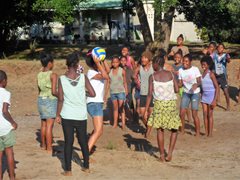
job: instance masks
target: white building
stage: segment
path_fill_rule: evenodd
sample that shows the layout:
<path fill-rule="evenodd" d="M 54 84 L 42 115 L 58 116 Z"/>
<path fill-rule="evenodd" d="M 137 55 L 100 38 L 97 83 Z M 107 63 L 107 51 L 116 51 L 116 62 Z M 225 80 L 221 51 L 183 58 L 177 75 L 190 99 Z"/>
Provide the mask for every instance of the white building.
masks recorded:
<path fill-rule="evenodd" d="M 71 28 L 67 27 L 55 22 L 48 25 L 52 28 L 52 31 L 47 33 L 42 30 L 43 26 L 36 26 L 36 25 L 31 28 L 31 36 L 47 36 L 46 39 L 57 40 L 66 40 L 70 42 L 74 39 L 74 34 L 80 42 L 86 41 L 86 37 L 87 38 L 92 41 L 117 40 L 119 41 L 126 39 L 126 33 L 128 30 L 130 28 L 131 34 L 131 41 L 143 41 L 143 38 L 141 32 L 139 20 L 137 16 L 130 16 L 130 27 L 128 27 L 127 24 L 127 18 L 126 14 L 122 9 L 122 0 L 92 0 L 91 3 L 80 4 L 80 10 L 79 15 Z M 176 11 L 176 16 L 172 23 L 172 30 L 170 40 L 171 41 L 175 42 L 179 34 L 183 34 L 186 41 L 197 42 L 201 41 L 197 36 L 195 31 L 196 27 L 192 22 L 186 21 L 183 14 L 179 15 Z M 153 0 L 149 0 L 147 1 L 143 1 L 144 5 L 145 13 L 146 13 L 152 37 L 154 33 L 154 15 Z M 111 21 L 112 28 L 111 29 L 111 38 L 110 36 L 109 21 Z"/>

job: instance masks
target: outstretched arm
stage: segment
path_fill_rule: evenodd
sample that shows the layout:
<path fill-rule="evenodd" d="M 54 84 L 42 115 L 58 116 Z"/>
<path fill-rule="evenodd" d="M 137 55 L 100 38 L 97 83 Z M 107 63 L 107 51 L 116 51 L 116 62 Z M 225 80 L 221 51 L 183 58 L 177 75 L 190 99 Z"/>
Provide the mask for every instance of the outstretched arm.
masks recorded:
<path fill-rule="evenodd" d="M 62 109 L 64 97 L 63 96 L 63 91 L 61 81 L 59 77 L 58 84 L 58 101 L 57 106 L 56 121 L 57 123 L 61 123 L 61 118 L 60 114 Z"/>

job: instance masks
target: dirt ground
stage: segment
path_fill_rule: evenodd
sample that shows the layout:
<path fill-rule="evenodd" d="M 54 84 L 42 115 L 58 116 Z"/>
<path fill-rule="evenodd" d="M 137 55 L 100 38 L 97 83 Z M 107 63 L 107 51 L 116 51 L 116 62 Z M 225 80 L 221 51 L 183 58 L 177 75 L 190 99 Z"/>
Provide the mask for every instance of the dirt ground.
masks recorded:
<path fill-rule="evenodd" d="M 166 163 L 162 163 L 157 160 L 159 156 L 156 139 L 156 131 L 154 130 L 148 140 L 143 137 L 143 126 L 129 123 L 126 131 L 122 131 L 120 128 L 114 129 L 108 125 L 104 125 L 104 133 L 100 140 L 96 144 L 96 151 L 91 157 L 91 174 L 84 173 L 80 170 L 81 160 L 81 152 L 75 139 L 73 158 L 73 176 L 69 178 L 65 178 L 61 175 L 63 163 L 63 133 L 60 125 L 56 124 L 54 128 L 54 152 L 52 156 L 39 149 L 39 135 L 40 121 L 37 110 L 37 93 L 36 76 L 41 67 L 39 61 L 5 60 L 0 62 L 0 69 L 5 70 L 8 75 L 8 89 L 12 94 L 11 114 L 20 126 L 16 132 L 17 136 L 17 143 L 14 148 L 16 164 L 16 169 L 17 179 L 122 179 L 240 179 L 240 157 L 239 153 L 240 145 L 239 139 L 240 135 L 238 127 L 240 127 L 240 106 L 235 106 L 236 102 L 237 90 L 239 83 L 236 79 L 237 69 L 240 65 L 240 60 L 234 60 L 229 64 L 228 69 L 229 80 L 231 99 L 231 111 L 226 112 L 224 109 L 225 105 L 225 99 L 221 91 L 221 103 L 223 107 L 217 107 L 214 114 L 214 133 L 212 138 L 208 138 L 203 136 L 197 139 L 193 136 L 194 131 L 192 122 L 186 123 L 186 129 L 187 133 L 184 135 L 179 135 L 175 149 L 172 162 Z M 54 71 L 60 75 L 64 73 L 66 69 L 64 60 L 56 60 Z M 166 131 L 165 149 L 168 150 L 169 132 Z M 89 117 L 88 124 L 88 132 L 92 132 L 92 123 Z M 200 109 L 199 113 L 201 120 L 201 131 L 204 132 L 202 117 L 202 112 Z M 6 163 L 4 163 L 4 179 L 7 179 Z M 199 61 L 195 61 L 194 64 L 199 66 Z M 105 113 L 108 114 L 108 109 Z"/>

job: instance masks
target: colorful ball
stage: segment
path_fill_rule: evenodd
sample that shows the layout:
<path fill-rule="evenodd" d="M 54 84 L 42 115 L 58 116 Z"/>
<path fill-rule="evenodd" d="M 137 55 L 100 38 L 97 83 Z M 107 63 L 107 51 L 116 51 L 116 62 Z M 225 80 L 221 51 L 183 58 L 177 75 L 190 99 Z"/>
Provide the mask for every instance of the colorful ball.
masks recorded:
<path fill-rule="evenodd" d="M 98 58 L 102 61 L 106 58 L 106 52 L 103 48 L 97 47 L 95 47 L 92 51 L 92 56 L 96 56 Z"/>

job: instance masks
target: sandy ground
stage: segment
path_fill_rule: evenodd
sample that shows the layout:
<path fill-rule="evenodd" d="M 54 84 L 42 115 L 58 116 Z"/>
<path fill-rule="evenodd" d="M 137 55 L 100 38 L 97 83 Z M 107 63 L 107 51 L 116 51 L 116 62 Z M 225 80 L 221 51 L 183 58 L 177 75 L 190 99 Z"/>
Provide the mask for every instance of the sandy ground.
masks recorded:
<path fill-rule="evenodd" d="M 17 132 L 17 143 L 14 149 L 15 154 L 17 179 L 122 179 L 240 179 L 240 157 L 239 153 L 240 145 L 239 139 L 240 135 L 238 127 L 240 127 L 240 106 L 234 106 L 236 103 L 237 88 L 239 83 L 236 79 L 236 69 L 240 64 L 240 60 L 234 60 L 228 67 L 231 97 L 232 111 L 226 112 L 222 107 L 217 107 L 214 114 L 215 121 L 214 130 L 214 135 L 211 139 L 203 136 L 197 139 L 193 136 L 193 122 L 187 123 L 186 128 L 187 133 L 183 136 L 179 135 L 173 157 L 173 161 L 169 163 L 162 163 L 157 160 L 159 156 L 156 139 L 156 130 L 153 131 L 150 138 L 146 140 L 142 134 L 144 128 L 140 125 L 129 123 L 127 131 L 123 131 L 119 128 L 115 129 L 108 125 L 104 126 L 104 133 L 101 139 L 97 143 L 96 152 L 91 156 L 92 162 L 90 165 L 91 170 L 90 174 L 83 173 L 80 169 L 81 161 L 80 162 L 81 152 L 75 139 L 73 158 L 73 176 L 69 178 L 65 178 L 61 175 L 63 163 L 63 136 L 61 126 L 56 124 L 54 128 L 54 148 L 55 152 L 52 156 L 39 149 L 39 135 L 40 121 L 38 116 L 36 100 L 37 96 L 36 75 L 39 71 L 41 67 L 38 61 L 9 61 L 0 61 L 0 68 L 6 71 L 9 78 L 7 87 L 12 93 L 12 100 L 11 111 L 13 116 L 20 126 Z M 58 74 L 62 74 L 66 69 L 64 61 L 60 60 L 55 63 L 55 70 Z M 165 149 L 168 150 L 169 132 L 166 131 Z M 89 117 L 88 124 L 88 132 L 92 132 L 92 123 Z M 201 109 L 199 113 L 201 120 L 201 131 L 204 132 Z M 221 92 L 221 103 L 225 108 L 225 100 Z M 6 162 L 4 168 L 4 179 L 7 179 Z M 199 61 L 194 63 L 199 66 Z"/>

